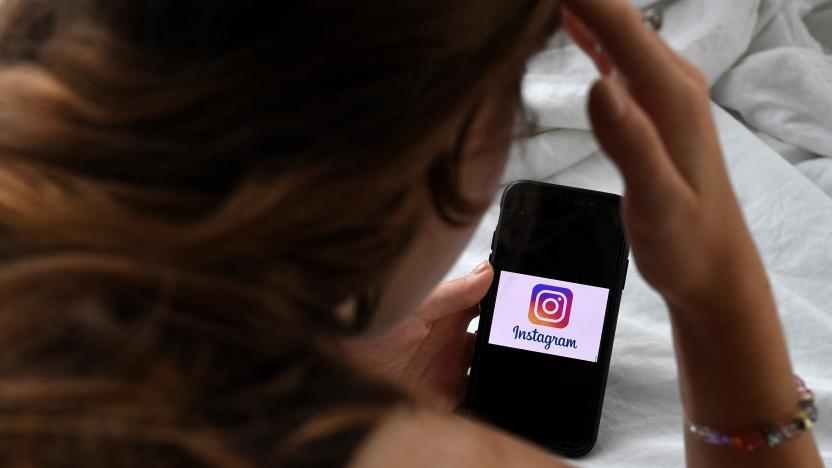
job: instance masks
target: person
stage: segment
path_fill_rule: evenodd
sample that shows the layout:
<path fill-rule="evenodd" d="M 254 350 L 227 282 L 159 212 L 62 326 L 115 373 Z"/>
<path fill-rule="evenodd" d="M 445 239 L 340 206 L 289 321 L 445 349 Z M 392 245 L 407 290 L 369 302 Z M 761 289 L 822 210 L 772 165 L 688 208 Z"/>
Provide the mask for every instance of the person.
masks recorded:
<path fill-rule="evenodd" d="M 699 425 L 727 429 L 778 420 L 794 411 L 797 400 L 792 368 L 765 273 L 729 183 L 710 113 L 706 81 L 697 69 L 669 49 L 624 0 L 441 0 L 268 2 L 203 0 L 4 0 L 0 23 L 0 199 L 3 265 L 0 269 L 0 459 L 5 467 L 173 466 L 256 467 L 563 466 L 553 455 L 454 411 L 460 402 L 472 341 L 466 329 L 494 274 L 486 262 L 467 277 L 435 287 L 458 256 L 498 186 L 521 107 L 519 90 L 525 63 L 560 23 L 559 17 L 605 72 L 590 92 L 589 109 L 596 136 L 627 182 L 622 211 L 635 258 L 644 278 L 666 299 L 672 322 L 685 415 Z M 685 430 L 688 466 L 820 466 L 819 454 L 809 430 L 773 448 L 749 451 L 713 446 Z"/>

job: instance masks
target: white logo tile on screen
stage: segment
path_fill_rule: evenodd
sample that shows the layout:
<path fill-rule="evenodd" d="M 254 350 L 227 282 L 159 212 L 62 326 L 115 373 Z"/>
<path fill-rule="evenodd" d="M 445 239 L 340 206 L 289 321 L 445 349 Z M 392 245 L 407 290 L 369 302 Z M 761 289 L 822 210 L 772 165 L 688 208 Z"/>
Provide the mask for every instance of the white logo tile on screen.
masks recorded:
<path fill-rule="evenodd" d="M 609 293 L 609 289 L 503 271 L 500 277 L 489 339 L 490 344 L 588 361 L 597 362 L 598 354 Z"/>

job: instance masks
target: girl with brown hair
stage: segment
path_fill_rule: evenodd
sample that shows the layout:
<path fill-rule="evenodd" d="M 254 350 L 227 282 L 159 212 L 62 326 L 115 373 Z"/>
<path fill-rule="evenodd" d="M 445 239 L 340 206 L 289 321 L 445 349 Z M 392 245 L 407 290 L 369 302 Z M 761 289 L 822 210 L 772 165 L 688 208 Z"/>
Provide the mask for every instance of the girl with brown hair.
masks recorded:
<path fill-rule="evenodd" d="M 442 0 L 261 2 L 252 0 L 5 0 L 0 6 L 0 253 L 0 461 L 12 467 L 118 466 L 312 467 L 321 466 L 562 466 L 555 458 L 504 433 L 452 413 L 464 388 L 471 342 L 465 330 L 493 278 L 487 262 L 466 278 L 434 288 L 461 251 L 489 200 L 495 196 L 520 105 L 519 86 L 525 63 L 559 24 L 560 3 L 553 0 Z M 791 367 L 766 277 L 731 190 L 708 108 L 707 88 L 698 71 L 667 48 L 624 0 L 568 0 L 569 26 L 606 73 L 614 69 L 627 81 L 605 77 L 593 87 L 589 108 L 597 136 L 628 183 L 623 212 L 636 260 L 645 277 L 668 300 L 680 367 L 680 387 L 688 417 L 710 427 L 727 428 L 774 420 L 793 410 L 796 399 Z M 689 466 L 819 466 L 811 433 L 773 448 L 744 453 L 709 445 L 687 434 Z M 718 307 L 706 299 L 715 284 L 726 292 Z M 702 340 L 721 343 L 719 349 L 699 347 Z"/>

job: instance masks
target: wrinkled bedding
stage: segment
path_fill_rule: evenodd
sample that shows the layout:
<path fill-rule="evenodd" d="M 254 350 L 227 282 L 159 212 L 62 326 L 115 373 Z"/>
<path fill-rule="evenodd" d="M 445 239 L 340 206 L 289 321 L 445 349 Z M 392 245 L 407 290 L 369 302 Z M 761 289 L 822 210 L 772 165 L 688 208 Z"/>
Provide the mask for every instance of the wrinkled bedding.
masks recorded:
<path fill-rule="evenodd" d="M 832 353 L 832 54 L 832 0 L 667 0 L 659 2 L 633 1 L 638 7 L 659 6 L 665 10 L 664 37 L 673 47 L 702 68 L 712 84 L 713 110 L 733 183 L 755 241 L 766 263 L 796 369 L 816 392 L 821 420 L 813 429 L 826 464 L 832 465 L 832 372 L 827 360 Z M 646 284 L 636 268 L 630 268 L 621 306 L 597 449 L 578 463 L 583 466 L 680 466 L 684 464 L 681 411 L 668 317 L 662 298 Z M 590 62 L 560 33 L 531 64 L 524 85 L 524 98 L 542 125 L 554 130 L 516 145 L 504 181 L 526 178 L 619 193 L 624 189 L 616 168 L 597 150 L 584 109 L 587 90 L 597 75 Z M 472 241 L 448 277 L 461 276 L 487 256 L 499 209 L 495 200 Z"/>

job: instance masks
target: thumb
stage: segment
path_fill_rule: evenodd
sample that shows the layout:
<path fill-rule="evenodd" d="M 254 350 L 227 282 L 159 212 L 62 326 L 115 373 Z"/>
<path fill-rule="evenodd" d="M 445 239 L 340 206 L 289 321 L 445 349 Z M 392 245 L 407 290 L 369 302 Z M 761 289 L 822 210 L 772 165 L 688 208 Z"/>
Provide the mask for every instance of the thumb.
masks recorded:
<path fill-rule="evenodd" d="M 417 312 L 417 315 L 430 322 L 438 320 L 447 315 L 463 312 L 476 306 L 484 297 L 488 291 L 493 279 L 493 268 L 487 260 L 479 265 L 467 276 L 451 281 L 440 284 L 427 298 Z"/>

